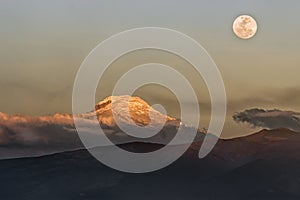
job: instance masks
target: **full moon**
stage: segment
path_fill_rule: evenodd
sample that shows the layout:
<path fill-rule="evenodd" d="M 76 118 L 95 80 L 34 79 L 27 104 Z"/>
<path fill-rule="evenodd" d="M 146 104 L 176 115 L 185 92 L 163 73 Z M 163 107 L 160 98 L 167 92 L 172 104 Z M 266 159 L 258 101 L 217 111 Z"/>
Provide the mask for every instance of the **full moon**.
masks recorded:
<path fill-rule="evenodd" d="M 249 39 L 253 37 L 256 33 L 257 29 L 257 24 L 254 18 L 248 15 L 241 15 L 237 17 L 233 23 L 233 30 L 236 35 L 237 36 L 242 39 Z"/>

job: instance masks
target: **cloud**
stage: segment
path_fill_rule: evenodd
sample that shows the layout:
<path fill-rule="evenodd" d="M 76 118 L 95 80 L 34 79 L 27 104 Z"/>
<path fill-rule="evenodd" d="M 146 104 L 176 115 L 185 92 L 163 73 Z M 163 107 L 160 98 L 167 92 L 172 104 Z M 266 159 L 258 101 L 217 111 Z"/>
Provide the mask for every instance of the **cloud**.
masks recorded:
<path fill-rule="evenodd" d="M 291 111 L 284 111 L 276 109 L 268 110 L 261 109 L 257 108 L 252 108 L 254 109 L 249 109 L 241 112 L 235 113 L 233 116 L 233 120 L 237 122 L 247 123 L 253 126 L 254 127 L 259 127 L 272 129 L 279 128 L 287 128 L 295 131 L 300 132 L 300 114 L 299 112 Z"/>
<path fill-rule="evenodd" d="M 83 147 L 74 125 L 73 116 L 68 114 L 59 114 L 36 117 L 21 115 L 10 115 L 0 112 L 0 158 L 31 156 L 35 156 L 57 152 L 77 149 Z M 94 121 L 86 119 L 84 122 L 88 128 L 89 123 L 94 123 Z M 91 132 L 86 134 L 92 134 Z"/>
<path fill-rule="evenodd" d="M 99 122 L 95 113 L 80 114 L 76 118 L 80 124 L 79 129 L 76 129 L 74 124 L 73 115 L 69 114 L 59 114 L 37 117 L 22 115 L 10 115 L 0 112 L 0 159 L 22 157 L 46 155 L 47 154 L 84 148 L 91 148 L 106 145 L 112 145 L 109 143 L 98 142 L 101 138 L 106 136 L 115 144 L 120 144 L 139 141 L 144 142 L 160 143 L 165 144 L 169 143 L 178 130 L 173 126 L 166 126 L 161 131 L 161 133 L 149 138 L 138 138 L 130 136 L 113 126 L 102 124 L 101 125 L 103 132 L 99 132 L 98 125 L 99 127 Z M 80 136 L 87 139 L 84 147 L 77 132 L 77 130 L 80 130 Z M 201 134 L 198 139 L 203 139 Z"/>

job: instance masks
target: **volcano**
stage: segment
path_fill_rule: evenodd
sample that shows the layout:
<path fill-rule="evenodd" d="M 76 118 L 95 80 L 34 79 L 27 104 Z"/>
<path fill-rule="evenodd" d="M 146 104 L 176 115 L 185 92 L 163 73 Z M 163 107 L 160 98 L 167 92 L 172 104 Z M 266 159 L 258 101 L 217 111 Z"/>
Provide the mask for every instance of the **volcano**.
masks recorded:
<path fill-rule="evenodd" d="M 170 116 L 165 115 L 154 109 L 147 103 L 139 97 L 133 96 L 129 96 L 110 96 L 99 102 L 95 107 L 95 112 L 100 123 L 109 127 L 113 127 L 117 126 L 115 119 L 116 117 L 121 123 L 125 124 L 130 125 L 147 126 L 151 124 L 152 126 L 168 124 L 173 123 L 177 123 L 180 121 Z"/>

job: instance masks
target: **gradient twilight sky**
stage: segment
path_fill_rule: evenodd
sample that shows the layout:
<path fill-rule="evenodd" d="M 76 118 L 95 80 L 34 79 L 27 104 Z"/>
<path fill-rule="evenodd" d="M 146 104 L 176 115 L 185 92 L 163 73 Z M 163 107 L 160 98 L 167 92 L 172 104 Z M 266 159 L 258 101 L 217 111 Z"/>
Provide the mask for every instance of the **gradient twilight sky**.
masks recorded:
<path fill-rule="evenodd" d="M 125 30 L 138 27 L 153 26 L 163 27 L 177 30 L 186 34 L 198 41 L 210 54 L 221 71 L 226 89 L 228 101 L 228 116 L 224 130 L 223 137 L 229 137 L 255 131 L 244 125 L 236 124 L 231 117 L 235 112 L 254 107 L 270 109 L 275 108 L 286 110 L 300 111 L 300 83 L 299 79 L 300 69 L 300 28 L 299 24 L 300 14 L 300 0 L 275 0 L 271 1 L 261 0 L 208 0 L 182 1 L 168 0 L 134 1 L 127 0 L 113 1 L 54 0 L 50 1 L 40 0 L 17 1 L 11 0 L 1 0 L 0 5 L 0 65 L 1 69 L 0 78 L 0 112 L 40 115 L 62 112 L 71 113 L 71 99 L 73 83 L 77 71 L 82 61 L 97 44 L 112 35 Z M 209 115 L 209 98 L 205 87 L 200 77 L 195 76 L 189 65 L 172 54 L 150 51 L 132 53 L 115 61 L 97 90 L 97 101 L 109 95 L 114 81 L 125 70 L 138 64 L 156 61 L 170 65 L 183 72 L 188 76 L 196 90 L 203 113 L 203 126 L 206 126 Z M 234 18 L 241 14 L 249 14 L 256 19 L 259 27 L 256 36 L 249 40 L 242 40 L 236 37 L 231 29 Z M 173 96 L 167 93 L 163 96 L 158 88 L 145 87 L 136 93 L 152 103 L 158 100 L 166 104 L 170 115 L 178 115 L 177 109 L 172 107 Z"/>

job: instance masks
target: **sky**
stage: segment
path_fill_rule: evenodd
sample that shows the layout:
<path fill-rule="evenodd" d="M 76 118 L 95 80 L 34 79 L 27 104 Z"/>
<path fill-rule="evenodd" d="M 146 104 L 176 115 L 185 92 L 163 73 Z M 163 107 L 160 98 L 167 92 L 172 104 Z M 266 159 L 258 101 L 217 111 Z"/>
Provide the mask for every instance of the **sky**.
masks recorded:
<path fill-rule="evenodd" d="M 289 110 L 298 113 L 300 109 L 300 82 L 298 77 L 300 73 L 300 39 L 299 12 L 300 2 L 296 0 L 281 1 L 251 0 L 240 1 L 236 0 L 178 1 L 173 0 L 133 1 L 128 0 L 112 1 L 55 0 L 51 1 L 39 0 L 18 1 L 10 0 L 1 0 L 0 5 L 0 90 L 1 94 L 0 105 L 0 112 L 12 114 L 44 115 L 56 113 L 71 113 L 72 91 L 75 76 L 83 60 L 94 47 L 102 41 L 115 34 L 132 28 L 152 26 L 168 28 L 176 30 L 186 34 L 198 42 L 206 49 L 217 65 L 222 75 L 227 93 L 228 107 L 226 122 L 223 133 L 223 137 L 231 137 L 252 132 L 256 130 L 245 124 L 235 122 L 231 117 L 237 112 L 253 108 Z M 134 52 L 122 57 L 114 62 L 104 79 L 100 81 L 95 101 L 99 101 L 110 94 L 114 82 L 121 74 L 135 65 L 155 61 L 170 65 L 185 74 L 192 84 L 198 96 L 201 111 L 201 126 L 206 127 L 210 116 L 210 104 L 209 95 L 201 77 L 196 75 L 189 64 L 176 56 L 149 50 L 140 52 Z M 177 117 L 179 113 L 174 96 L 165 89 L 149 86 L 140 89 L 136 94 L 141 96 L 151 103 L 157 101 L 167 107 L 168 114 Z M 257 34 L 250 40 L 242 40 L 236 37 L 232 30 L 232 24 L 235 18 L 242 14 L 249 14 L 255 18 L 258 24 Z"/>

